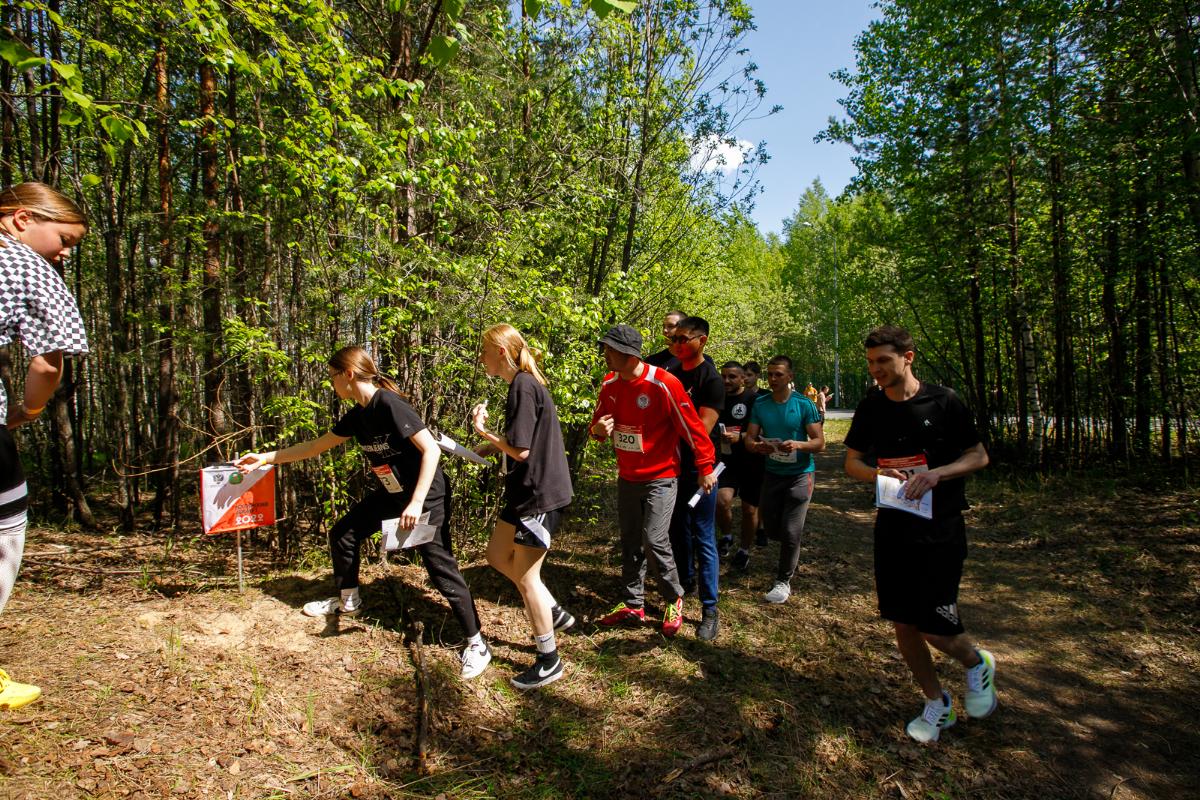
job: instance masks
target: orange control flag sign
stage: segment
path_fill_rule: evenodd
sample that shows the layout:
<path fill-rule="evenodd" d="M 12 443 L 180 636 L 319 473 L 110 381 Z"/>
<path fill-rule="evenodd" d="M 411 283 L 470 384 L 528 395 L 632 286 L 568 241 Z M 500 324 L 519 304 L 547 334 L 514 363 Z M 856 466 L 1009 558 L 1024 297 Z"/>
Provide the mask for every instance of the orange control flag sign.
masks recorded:
<path fill-rule="evenodd" d="M 275 500 L 275 476 L 274 467 L 269 465 L 244 474 L 232 466 L 221 465 L 201 469 L 201 490 L 202 522 L 204 533 L 214 534 L 248 529 L 276 524 Z"/>

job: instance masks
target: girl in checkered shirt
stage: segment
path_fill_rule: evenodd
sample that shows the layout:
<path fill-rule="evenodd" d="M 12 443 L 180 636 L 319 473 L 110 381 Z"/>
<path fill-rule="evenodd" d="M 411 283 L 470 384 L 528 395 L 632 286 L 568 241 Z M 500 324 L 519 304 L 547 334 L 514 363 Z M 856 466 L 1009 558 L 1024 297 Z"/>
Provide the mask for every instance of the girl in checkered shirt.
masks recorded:
<path fill-rule="evenodd" d="M 29 181 L 0 191 L 0 346 L 19 338 L 31 357 L 21 402 L 11 406 L 1 386 L 0 391 L 0 460 L 0 610 L 6 604 L 22 561 L 26 523 L 27 489 L 11 430 L 39 418 L 60 380 L 64 354 L 87 353 L 87 339 L 76 303 L 53 265 L 61 265 L 88 230 L 83 213 L 72 200 L 44 184 Z M 0 669 L 0 710 L 20 708 L 41 696 L 39 687 L 13 681 Z"/>

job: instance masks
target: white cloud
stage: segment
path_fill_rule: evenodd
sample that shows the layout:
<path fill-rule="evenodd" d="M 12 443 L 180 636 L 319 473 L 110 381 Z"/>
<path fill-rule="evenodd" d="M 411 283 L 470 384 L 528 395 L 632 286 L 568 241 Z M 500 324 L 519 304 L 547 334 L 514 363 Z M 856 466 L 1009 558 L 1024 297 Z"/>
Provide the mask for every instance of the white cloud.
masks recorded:
<path fill-rule="evenodd" d="M 690 164 L 693 170 L 708 173 L 719 171 L 728 174 L 737 170 L 745 160 L 746 156 L 753 148 L 753 143 L 738 139 L 733 145 L 719 136 L 710 134 L 694 144 L 690 160 Z"/>

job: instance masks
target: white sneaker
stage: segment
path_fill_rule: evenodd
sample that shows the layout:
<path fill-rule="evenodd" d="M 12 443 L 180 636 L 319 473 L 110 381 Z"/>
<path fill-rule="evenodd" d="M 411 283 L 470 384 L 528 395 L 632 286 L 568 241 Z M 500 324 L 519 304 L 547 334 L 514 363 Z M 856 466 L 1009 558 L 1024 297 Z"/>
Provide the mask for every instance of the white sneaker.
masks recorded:
<path fill-rule="evenodd" d="M 356 615 L 362 607 L 361 600 L 358 604 L 351 606 L 344 605 L 340 597 L 332 597 L 324 600 L 309 602 L 303 606 L 302 613 L 311 617 L 331 616 L 335 615 L 350 616 Z"/>
<path fill-rule="evenodd" d="M 462 666 L 461 673 L 462 679 L 467 680 L 473 679 L 482 673 L 490 663 L 492 655 L 485 643 L 469 645 L 462 651 L 460 658 Z"/>
<path fill-rule="evenodd" d="M 924 743 L 937 742 L 941 731 L 954 725 L 957 719 L 948 693 L 943 692 L 943 698 L 939 700 L 927 700 L 921 715 L 909 722 L 906 728 L 908 735 L 918 742 Z"/>
<path fill-rule="evenodd" d="M 790 587 L 787 583 L 780 581 L 776 581 L 769 592 L 764 595 L 765 602 L 775 604 L 781 604 L 786 602 L 790 596 L 791 592 Z"/>
<path fill-rule="evenodd" d="M 976 649 L 977 654 L 981 657 L 981 663 L 966 670 L 967 690 L 965 696 L 965 707 L 969 717 L 975 719 L 987 717 L 995 710 L 998 704 L 998 698 L 994 683 L 996 667 L 994 656 L 990 652 L 983 649 Z"/>

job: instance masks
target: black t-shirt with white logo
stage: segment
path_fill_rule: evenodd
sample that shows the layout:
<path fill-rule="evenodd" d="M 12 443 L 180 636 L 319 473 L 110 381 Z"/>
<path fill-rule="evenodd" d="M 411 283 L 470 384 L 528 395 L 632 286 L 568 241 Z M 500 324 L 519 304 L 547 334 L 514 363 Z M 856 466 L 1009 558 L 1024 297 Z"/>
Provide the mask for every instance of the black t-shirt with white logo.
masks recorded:
<path fill-rule="evenodd" d="M 527 459 L 522 462 L 512 458 L 507 459 L 509 469 L 505 481 L 506 503 L 524 517 L 563 508 L 570 503 L 573 493 L 561 430 L 554 403 L 547 389 L 529 373 L 519 371 L 510 385 L 506 401 L 504 437 L 509 444 L 519 450 L 530 450 Z"/>
<path fill-rule="evenodd" d="M 702 408 L 710 408 L 716 410 L 719 414 L 724 410 L 725 402 L 724 384 L 712 360 L 706 356 L 696 368 L 689 370 L 684 369 L 681 363 L 667 371 L 679 379 L 685 391 L 691 399 L 694 409 L 699 417 Z M 681 441 L 681 475 L 693 477 L 698 475 L 695 465 L 692 448 Z M 713 441 L 714 447 L 719 454 L 719 428 L 714 424 L 709 436 Z"/>
<path fill-rule="evenodd" d="M 845 443 L 847 447 L 863 453 L 872 460 L 924 458 L 930 470 L 956 461 L 964 451 L 981 443 L 970 411 L 954 391 L 945 387 L 922 382 L 916 395 L 905 401 L 893 401 L 882 391 L 868 392 L 856 409 Z M 954 516 L 969 507 L 965 497 L 965 477 L 939 481 L 933 490 L 933 512 L 936 517 Z M 880 512 L 912 517 L 905 512 L 884 510 Z"/>
<path fill-rule="evenodd" d="M 755 393 L 744 389 L 740 394 L 725 396 L 725 404 L 718 418 L 717 431 L 719 435 L 720 426 L 724 426 L 727 432 L 733 432 L 735 429 L 743 435 L 743 439 L 730 443 L 725 443 L 722 437 L 717 436 L 719 459 L 731 467 L 741 464 L 747 454 L 744 444 L 744 435 L 750 420 L 750 411 L 753 405 Z M 724 453 L 727 448 L 730 452 Z"/>
<path fill-rule="evenodd" d="M 352 437 L 356 440 L 366 457 L 381 489 L 395 498 L 399 506 L 407 505 L 416 486 L 421 464 L 421 451 L 411 442 L 411 437 L 427 427 L 411 406 L 395 392 L 383 389 L 376 392 L 365 406 L 355 405 L 331 428 L 337 436 Z M 430 512 L 429 524 L 440 524 L 443 520 L 446 482 L 439 462 L 422 510 Z"/>

